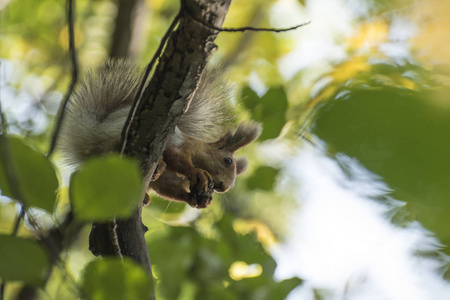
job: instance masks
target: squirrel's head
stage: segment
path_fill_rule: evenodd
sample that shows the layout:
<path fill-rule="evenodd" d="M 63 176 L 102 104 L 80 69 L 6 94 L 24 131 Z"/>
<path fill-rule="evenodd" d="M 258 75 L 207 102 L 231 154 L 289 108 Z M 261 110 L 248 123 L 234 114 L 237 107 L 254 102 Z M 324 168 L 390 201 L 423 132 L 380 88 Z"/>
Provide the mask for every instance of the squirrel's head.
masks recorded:
<path fill-rule="evenodd" d="M 247 169 L 247 160 L 244 158 L 235 159 L 234 154 L 237 150 L 244 147 L 257 139 L 261 132 L 262 128 L 260 124 L 252 122 L 253 123 L 241 123 L 233 133 L 233 131 L 229 131 L 217 141 L 206 145 L 207 149 L 203 149 L 205 150 L 206 157 L 196 159 L 193 157 L 193 163 L 198 167 L 207 170 L 213 178 L 215 192 L 224 193 L 234 186 L 236 176 L 241 174 Z"/>

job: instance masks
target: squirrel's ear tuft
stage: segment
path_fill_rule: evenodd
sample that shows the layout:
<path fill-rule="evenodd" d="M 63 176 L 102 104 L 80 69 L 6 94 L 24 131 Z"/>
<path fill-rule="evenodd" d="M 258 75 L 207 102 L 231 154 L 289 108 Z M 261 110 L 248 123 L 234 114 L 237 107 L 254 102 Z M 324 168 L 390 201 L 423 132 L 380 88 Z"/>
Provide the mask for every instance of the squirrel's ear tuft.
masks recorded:
<path fill-rule="evenodd" d="M 241 158 L 236 160 L 236 175 L 239 175 L 246 171 L 247 167 L 248 164 L 246 159 L 245 158 Z"/>
<path fill-rule="evenodd" d="M 254 122 L 248 123 L 240 123 L 237 129 L 234 133 L 225 135 L 223 139 L 225 142 L 225 147 L 230 151 L 234 152 L 243 147 L 247 145 L 257 139 L 261 133 L 262 128 L 261 124 Z"/>

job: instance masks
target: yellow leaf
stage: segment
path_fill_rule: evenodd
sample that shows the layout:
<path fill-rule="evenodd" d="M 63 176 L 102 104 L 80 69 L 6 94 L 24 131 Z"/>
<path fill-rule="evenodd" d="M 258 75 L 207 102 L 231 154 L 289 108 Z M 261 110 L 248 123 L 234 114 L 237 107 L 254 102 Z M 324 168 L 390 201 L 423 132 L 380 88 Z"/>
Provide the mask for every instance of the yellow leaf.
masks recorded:
<path fill-rule="evenodd" d="M 370 66 L 365 58 L 361 57 L 356 57 L 351 60 L 343 63 L 335 67 L 335 68 L 331 75 L 333 78 L 335 83 L 339 83 L 344 82 L 349 79 L 356 77 L 356 75 L 362 72 L 370 70 Z"/>
<path fill-rule="evenodd" d="M 378 19 L 377 20 L 367 23 L 362 24 L 359 28 L 355 35 L 347 40 L 350 50 L 358 50 L 362 48 L 369 49 L 369 50 L 387 41 L 388 40 L 389 26 L 384 20 Z"/>

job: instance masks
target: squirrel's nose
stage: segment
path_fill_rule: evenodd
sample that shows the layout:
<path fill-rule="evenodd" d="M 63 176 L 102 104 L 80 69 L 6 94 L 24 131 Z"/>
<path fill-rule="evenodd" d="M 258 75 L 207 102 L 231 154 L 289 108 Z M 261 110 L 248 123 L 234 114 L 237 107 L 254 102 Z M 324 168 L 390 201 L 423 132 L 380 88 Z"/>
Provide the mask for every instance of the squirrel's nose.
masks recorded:
<path fill-rule="evenodd" d="M 216 190 L 218 192 L 222 192 L 224 189 L 223 182 L 216 183 L 216 181 L 214 185 L 214 190 Z"/>

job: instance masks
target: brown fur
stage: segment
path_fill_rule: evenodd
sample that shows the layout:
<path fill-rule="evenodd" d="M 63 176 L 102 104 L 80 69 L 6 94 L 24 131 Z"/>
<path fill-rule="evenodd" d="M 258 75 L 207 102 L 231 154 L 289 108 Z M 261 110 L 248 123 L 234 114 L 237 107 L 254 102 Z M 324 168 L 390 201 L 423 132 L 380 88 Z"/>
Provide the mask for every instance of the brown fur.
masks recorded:
<path fill-rule="evenodd" d="M 185 202 L 194 207 L 201 208 L 207 207 L 211 202 L 213 192 L 224 193 L 234 186 L 236 176 L 245 171 L 247 164 L 246 160 L 242 158 L 238 160 L 234 159 L 234 152 L 255 140 L 261 134 L 261 128 L 260 124 L 254 123 L 241 123 L 235 132 L 228 132 L 217 141 L 212 143 L 206 143 L 196 139 L 185 139 L 179 148 L 169 145 L 164 152 L 163 157 L 163 161 L 165 165 L 165 170 L 158 179 L 150 183 L 149 187 L 164 197 L 177 201 Z"/>

